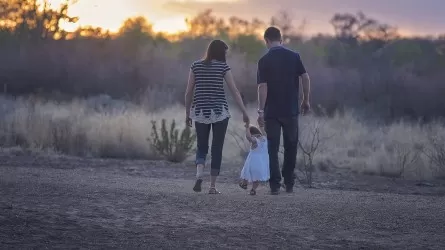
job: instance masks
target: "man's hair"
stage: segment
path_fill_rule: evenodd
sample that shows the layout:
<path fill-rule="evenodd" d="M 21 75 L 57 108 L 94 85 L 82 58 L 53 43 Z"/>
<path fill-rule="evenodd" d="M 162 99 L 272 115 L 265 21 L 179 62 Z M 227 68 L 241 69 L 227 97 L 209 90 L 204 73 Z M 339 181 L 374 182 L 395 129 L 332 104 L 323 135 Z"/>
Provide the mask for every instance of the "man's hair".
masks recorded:
<path fill-rule="evenodd" d="M 272 42 L 279 41 L 281 41 L 282 38 L 280 30 L 277 28 L 272 26 L 272 27 L 267 28 L 264 34 L 264 39 L 266 39 Z"/>

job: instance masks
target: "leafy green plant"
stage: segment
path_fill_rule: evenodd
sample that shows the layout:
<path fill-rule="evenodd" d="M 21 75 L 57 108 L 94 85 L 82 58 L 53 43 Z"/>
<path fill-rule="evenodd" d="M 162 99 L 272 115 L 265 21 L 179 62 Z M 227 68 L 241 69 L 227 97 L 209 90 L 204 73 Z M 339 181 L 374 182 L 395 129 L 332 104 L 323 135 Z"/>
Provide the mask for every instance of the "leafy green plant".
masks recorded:
<path fill-rule="evenodd" d="M 162 119 L 161 124 L 160 130 L 158 131 L 157 121 L 151 121 L 152 125 L 152 129 L 151 138 L 148 139 L 151 144 L 152 148 L 160 155 L 167 160 L 173 162 L 182 162 L 189 156 L 191 152 L 194 148 L 194 144 L 196 140 L 196 135 L 192 133 L 190 127 L 186 126 L 181 132 L 176 126 L 175 120 L 172 121 L 168 130 L 167 127 L 167 123 L 165 119 Z"/>

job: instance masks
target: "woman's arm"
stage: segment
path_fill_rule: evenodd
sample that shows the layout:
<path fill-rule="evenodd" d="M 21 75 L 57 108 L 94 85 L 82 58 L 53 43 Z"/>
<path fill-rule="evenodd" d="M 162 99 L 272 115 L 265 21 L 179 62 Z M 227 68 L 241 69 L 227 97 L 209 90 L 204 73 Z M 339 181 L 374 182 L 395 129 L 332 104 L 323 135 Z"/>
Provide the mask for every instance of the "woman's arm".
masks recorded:
<path fill-rule="evenodd" d="M 247 116 L 247 111 L 239 91 L 237 87 L 236 86 L 231 70 L 230 70 L 226 72 L 224 78 L 227 84 L 230 91 L 235 98 L 235 100 L 239 108 L 243 114 Z"/>
<path fill-rule="evenodd" d="M 252 142 L 252 148 L 256 148 L 257 141 L 256 138 L 251 135 L 249 126 L 247 125 L 245 126 L 246 130 L 246 138 L 251 144 Z"/>
<path fill-rule="evenodd" d="M 189 115 L 192 102 L 193 95 L 195 84 L 195 79 L 194 74 L 192 70 L 190 70 L 189 75 L 188 82 L 185 94 L 185 102 L 187 118 Z"/>

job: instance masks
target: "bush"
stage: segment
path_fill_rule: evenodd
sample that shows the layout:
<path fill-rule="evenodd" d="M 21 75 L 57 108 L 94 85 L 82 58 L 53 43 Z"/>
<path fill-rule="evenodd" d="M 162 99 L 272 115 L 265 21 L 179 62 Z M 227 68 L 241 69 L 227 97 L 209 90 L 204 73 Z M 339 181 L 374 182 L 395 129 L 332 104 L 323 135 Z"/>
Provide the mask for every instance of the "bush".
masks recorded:
<path fill-rule="evenodd" d="M 160 132 L 159 134 L 156 121 L 152 121 L 152 132 L 151 137 L 149 140 L 153 149 L 159 154 L 167 160 L 173 162 L 183 162 L 189 156 L 194 144 L 196 140 L 196 135 L 192 134 L 190 127 L 186 126 L 182 131 L 179 138 L 179 129 L 176 128 L 176 123 L 174 119 L 172 121 L 170 126 L 170 130 L 167 130 L 166 120 L 162 118 Z"/>
<path fill-rule="evenodd" d="M 423 148 L 423 154 L 429 159 L 436 177 L 441 179 L 445 179 L 445 148 L 444 141 L 445 137 L 444 133 L 440 134 L 436 132 L 437 133 L 431 133 L 427 136 L 428 138 L 428 146 Z"/>

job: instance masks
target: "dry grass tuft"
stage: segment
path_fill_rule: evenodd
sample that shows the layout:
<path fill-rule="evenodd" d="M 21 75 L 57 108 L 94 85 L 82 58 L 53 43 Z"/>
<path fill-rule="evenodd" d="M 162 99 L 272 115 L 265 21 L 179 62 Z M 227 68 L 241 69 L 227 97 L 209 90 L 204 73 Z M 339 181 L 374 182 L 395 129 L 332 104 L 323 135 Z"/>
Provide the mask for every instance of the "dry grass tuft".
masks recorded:
<path fill-rule="evenodd" d="M 106 101 L 117 105 L 98 105 L 96 100 L 79 100 L 68 103 L 58 103 L 27 99 L 18 99 L 14 100 L 0 97 L 0 146 L 6 148 L 18 146 L 34 150 L 52 150 L 59 153 L 82 156 L 123 158 L 154 159 L 159 158 L 150 146 L 146 139 L 151 136 L 151 120 L 177 120 L 177 128 L 181 130 L 186 125 L 181 122 L 184 115 L 183 106 L 173 106 L 152 114 L 141 107 L 111 100 Z M 349 111 L 343 116 L 338 115 L 331 118 L 306 116 L 300 118 L 300 137 L 304 138 L 312 124 L 324 124 L 318 127 L 317 138 L 323 138 L 317 147 L 316 154 L 311 158 L 312 164 L 322 171 L 329 171 L 330 166 L 348 168 L 361 173 L 386 176 L 394 178 L 415 178 L 420 179 L 441 178 L 445 176 L 444 166 L 445 152 L 443 145 L 437 142 L 445 140 L 445 127 L 438 123 L 423 126 L 401 122 L 388 126 L 374 127 L 360 122 Z M 248 148 L 244 136 L 244 129 L 239 113 L 233 112 L 224 152 L 224 159 L 226 163 L 241 165 L 244 156 Z M 298 158 L 300 163 L 305 155 L 300 149 Z M 252 119 L 256 113 L 252 110 Z"/>

